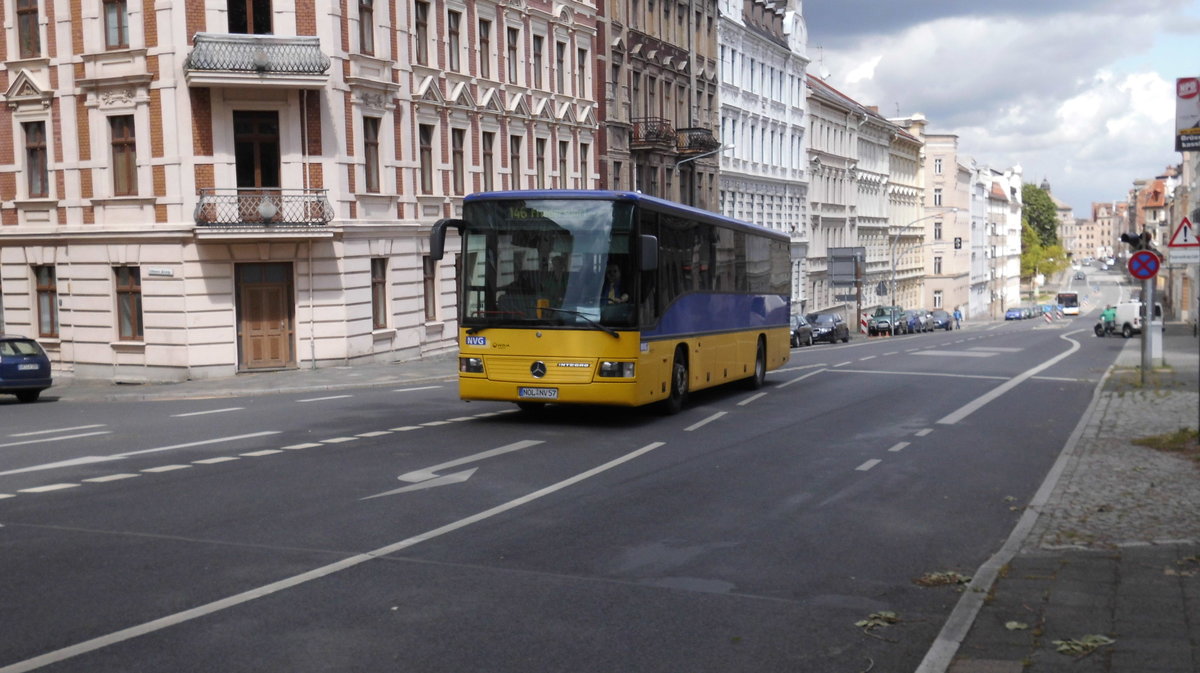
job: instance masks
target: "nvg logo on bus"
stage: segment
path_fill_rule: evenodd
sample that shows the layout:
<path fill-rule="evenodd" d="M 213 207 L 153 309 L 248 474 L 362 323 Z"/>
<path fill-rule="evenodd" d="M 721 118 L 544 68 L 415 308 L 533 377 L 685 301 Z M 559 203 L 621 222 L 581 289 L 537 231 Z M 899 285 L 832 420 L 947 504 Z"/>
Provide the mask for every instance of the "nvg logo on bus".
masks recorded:
<path fill-rule="evenodd" d="M 467 346 L 487 346 L 487 338 L 483 336 L 466 336 L 465 341 Z"/>

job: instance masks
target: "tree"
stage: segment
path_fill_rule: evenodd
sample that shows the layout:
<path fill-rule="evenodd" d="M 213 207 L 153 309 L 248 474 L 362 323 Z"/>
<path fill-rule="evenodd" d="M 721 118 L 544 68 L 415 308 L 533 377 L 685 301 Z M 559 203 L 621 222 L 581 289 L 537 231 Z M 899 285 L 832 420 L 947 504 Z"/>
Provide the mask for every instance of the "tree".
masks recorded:
<path fill-rule="evenodd" d="M 1028 223 L 1022 223 L 1022 247 L 1020 276 L 1025 279 L 1030 279 L 1038 273 L 1050 276 L 1066 268 L 1069 264 L 1066 252 L 1057 242 L 1046 246 L 1041 242 L 1037 233 Z"/>
<path fill-rule="evenodd" d="M 1040 242 L 1043 246 L 1058 244 L 1057 228 L 1058 224 L 1057 209 L 1048 192 L 1033 184 L 1024 184 L 1022 188 L 1022 222 L 1029 225 L 1037 234 Z"/>

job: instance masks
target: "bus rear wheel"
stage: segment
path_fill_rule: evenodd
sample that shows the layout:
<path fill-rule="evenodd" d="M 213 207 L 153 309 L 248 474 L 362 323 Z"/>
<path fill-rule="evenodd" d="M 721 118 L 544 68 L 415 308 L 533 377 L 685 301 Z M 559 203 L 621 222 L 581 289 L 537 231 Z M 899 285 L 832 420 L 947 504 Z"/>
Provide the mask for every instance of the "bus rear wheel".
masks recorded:
<path fill-rule="evenodd" d="M 766 373 L 766 349 L 764 340 L 761 336 L 758 341 L 754 368 L 752 376 L 747 381 L 747 387 L 752 390 L 756 390 L 762 388 L 765 383 Z"/>
<path fill-rule="evenodd" d="M 671 415 L 679 413 L 685 405 L 688 392 L 688 370 L 686 358 L 678 349 L 675 354 L 671 372 L 670 389 L 667 399 L 663 401 L 663 409 L 665 413 Z"/>

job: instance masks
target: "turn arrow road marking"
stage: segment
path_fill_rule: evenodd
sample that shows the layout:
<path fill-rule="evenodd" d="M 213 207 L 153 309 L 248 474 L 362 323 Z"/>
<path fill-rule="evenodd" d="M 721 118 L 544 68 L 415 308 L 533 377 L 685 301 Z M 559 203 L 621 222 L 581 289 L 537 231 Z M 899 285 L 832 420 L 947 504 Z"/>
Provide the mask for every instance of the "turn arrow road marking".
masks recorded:
<path fill-rule="evenodd" d="M 462 482 L 470 478 L 478 468 L 474 468 L 446 475 L 437 475 L 438 471 L 521 450 L 544 443 L 542 440 L 523 440 L 514 443 L 423 469 L 405 473 L 396 477 L 401 481 L 410 482 L 411 485 L 361 498 L 363 500 Z"/>

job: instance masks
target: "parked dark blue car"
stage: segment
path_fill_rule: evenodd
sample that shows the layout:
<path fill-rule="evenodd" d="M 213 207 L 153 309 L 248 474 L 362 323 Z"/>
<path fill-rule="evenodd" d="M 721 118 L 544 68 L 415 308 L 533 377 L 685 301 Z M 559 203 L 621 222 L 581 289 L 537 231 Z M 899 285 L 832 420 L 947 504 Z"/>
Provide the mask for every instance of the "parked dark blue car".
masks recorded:
<path fill-rule="evenodd" d="M 14 394 L 20 402 L 33 402 L 37 400 L 41 392 L 52 386 L 51 362 L 42 347 L 35 340 L 24 337 L 8 335 L 0 335 L 0 394 Z"/>

